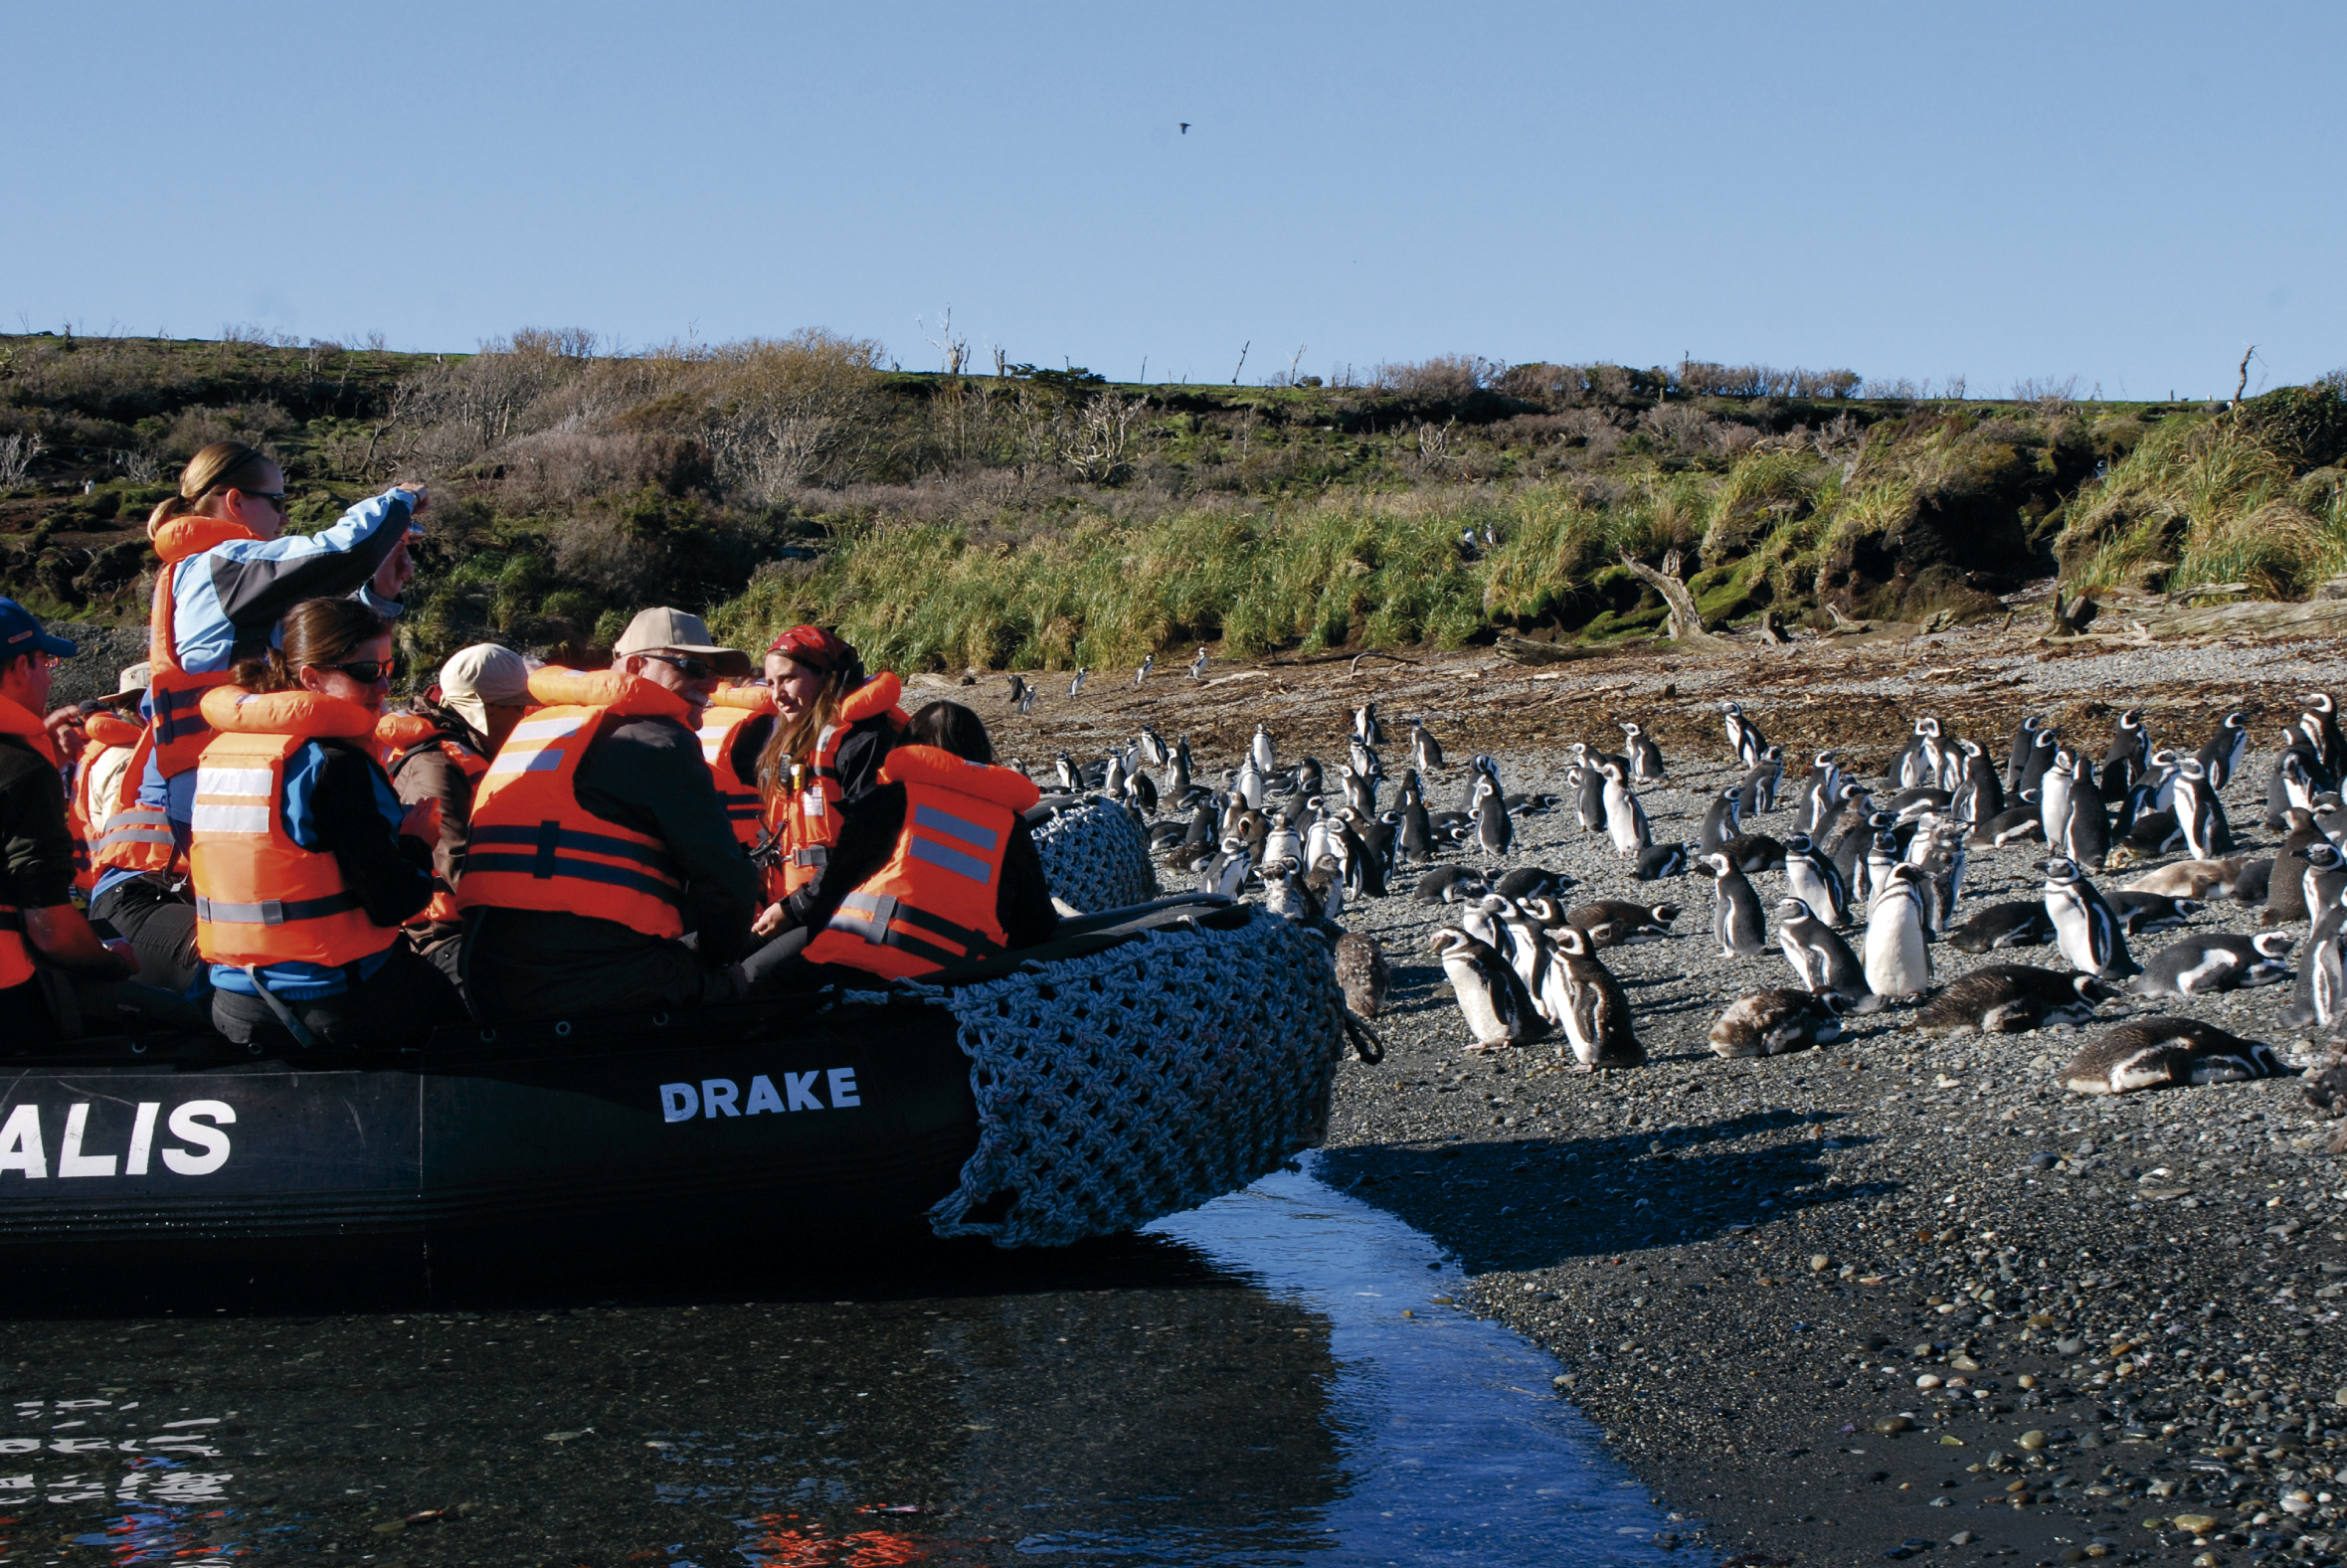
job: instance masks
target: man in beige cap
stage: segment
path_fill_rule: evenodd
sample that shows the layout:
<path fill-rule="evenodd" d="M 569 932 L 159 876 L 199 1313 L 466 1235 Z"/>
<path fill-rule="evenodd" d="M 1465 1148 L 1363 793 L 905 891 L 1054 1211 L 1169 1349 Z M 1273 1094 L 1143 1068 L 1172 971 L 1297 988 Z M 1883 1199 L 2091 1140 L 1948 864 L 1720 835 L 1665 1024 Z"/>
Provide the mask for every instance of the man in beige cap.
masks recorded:
<path fill-rule="evenodd" d="M 721 679 L 745 679 L 753 667 L 745 651 L 717 646 L 703 618 L 670 608 L 653 608 L 636 613 L 615 645 L 613 668 L 650 680 L 679 694 L 692 710 L 692 723 L 697 726 L 708 700 Z"/>
<path fill-rule="evenodd" d="M 528 690 L 529 663 L 519 654 L 498 644 L 484 643 L 463 648 L 444 662 L 439 679 L 439 704 L 468 725 L 484 756 L 493 757 L 531 705 Z"/>
<path fill-rule="evenodd" d="M 473 1006 L 485 1017 L 567 1017 L 724 1001 L 742 993 L 745 983 L 738 962 L 751 946 L 751 922 L 759 907 L 757 876 L 728 820 L 696 734 L 701 709 L 720 678 L 741 678 L 751 669 L 746 653 L 717 646 L 700 617 L 664 607 L 637 613 L 616 645 L 612 668 L 677 693 L 690 711 L 687 719 L 642 712 L 614 714 L 599 725 L 577 764 L 569 789 L 578 809 L 658 842 L 664 871 L 671 872 L 684 939 L 652 936 L 621 919 L 576 908 L 519 907 L 490 903 L 468 909 L 464 977 Z"/>

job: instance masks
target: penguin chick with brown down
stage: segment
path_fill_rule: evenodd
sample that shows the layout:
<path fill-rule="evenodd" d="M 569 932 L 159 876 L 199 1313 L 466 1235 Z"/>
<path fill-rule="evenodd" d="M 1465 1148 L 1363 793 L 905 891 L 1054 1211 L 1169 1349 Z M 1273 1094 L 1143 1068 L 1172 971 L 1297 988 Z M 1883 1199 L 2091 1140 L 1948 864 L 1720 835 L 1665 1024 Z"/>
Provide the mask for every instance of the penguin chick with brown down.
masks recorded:
<path fill-rule="evenodd" d="M 2119 1094 L 2149 1089 L 2237 1082 L 2291 1074 L 2268 1045 L 2241 1039 L 2213 1025 L 2196 1020 L 2154 1015 L 2127 1021 L 2087 1044 L 2063 1072 L 2061 1080 L 2072 1092 L 2082 1094 Z"/>
<path fill-rule="evenodd" d="M 1545 1011 L 1562 1025 L 1580 1070 L 1635 1067 L 1646 1061 L 1646 1054 L 1636 1037 L 1630 1005 L 1618 981 L 1594 955 L 1587 937 L 1577 928 L 1566 924 L 1554 933 L 1552 957 L 1543 977 L 1541 1002 Z"/>
<path fill-rule="evenodd" d="M 2029 964 L 1990 964 L 1955 977 L 1922 1008 L 1914 1027 L 1928 1033 L 1975 1029 L 1984 1034 L 2019 1033 L 2051 1023 L 2080 1023 L 2094 1018 L 2096 1004 L 2112 997 L 2114 991 L 2091 974 L 2067 975 Z"/>
<path fill-rule="evenodd" d="M 1791 988 L 1774 988 L 1752 992 L 1731 1003 L 1710 1030 L 1710 1047 L 1721 1058 L 1772 1056 L 1802 1050 L 1840 1038 L 1843 1026 L 1830 998 Z"/>
<path fill-rule="evenodd" d="M 1373 1019 L 1381 1014 L 1390 985 L 1390 970 L 1378 939 L 1365 933 L 1349 932 L 1337 940 L 1334 952 L 1336 972 L 1348 1006 L 1357 1016 Z"/>

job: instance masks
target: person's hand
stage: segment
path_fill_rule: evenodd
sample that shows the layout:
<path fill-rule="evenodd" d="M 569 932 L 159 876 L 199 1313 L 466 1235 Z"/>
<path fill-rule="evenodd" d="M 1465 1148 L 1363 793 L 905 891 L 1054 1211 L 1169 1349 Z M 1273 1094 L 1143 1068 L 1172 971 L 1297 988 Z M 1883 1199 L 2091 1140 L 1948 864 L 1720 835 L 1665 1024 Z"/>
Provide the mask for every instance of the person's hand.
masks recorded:
<path fill-rule="evenodd" d="M 135 975 L 140 970 L 140 961 L 133 946 L 129 940 L 118 937 L 102 941 L 101 947 L 120 963 L 123 976 Z"/>
<path fill-rule="evenodd" d="M 403 816 L 398 835 L 417 839 L 436 847 L 441 841 L 443 820 L 441 800 L 429 796 L 413 804 Z"/>
<path fill-rule="evenodd" d="M 378 569 L 372 584 L 375 593 L 387 600 L 398 601 L 405 587 L 415 574 L 407 540 L 403 538 L 393 549 Z"/>
<path fill-rule="evenodd" d="M 418 516 L 429 507 L 429 493 L 427 484 L 420 481 L 412 483 L 400 483 L 394 487 L 409 497 L 411 516 Z"/>
<path fill-rule="evenodd" d="M 780 902 L 767 907 L 753 920 L 753 934 L 762 939 L 770 939 L 780 934 L 788 924 L 787 907 Z"/>
<path fill-rule="evenodd" d="M 78 704 L 70 704 L 51 711 L 44 719 L 44 727 L 64 760 L 78 758 L 88 745 L 86 720 Z"/>

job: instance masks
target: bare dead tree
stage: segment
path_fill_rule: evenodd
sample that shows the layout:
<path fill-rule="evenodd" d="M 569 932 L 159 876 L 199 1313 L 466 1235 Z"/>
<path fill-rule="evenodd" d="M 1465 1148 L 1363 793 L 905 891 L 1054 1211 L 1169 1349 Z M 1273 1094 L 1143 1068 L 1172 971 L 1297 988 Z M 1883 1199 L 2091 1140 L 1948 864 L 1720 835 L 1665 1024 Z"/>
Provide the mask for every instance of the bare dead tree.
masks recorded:
<path fill-rule="evenodd" d="M 1241 353 L 1230 382 L 1233 386 L 1237 385 L 1251 344 L 1251 339 L 1242 345 Z"/>
<path fill-rule="evenodd" d="M 952 331 L 952 308 L 949 304 L 943 311 L 938 331 L 941 336 L 929 336 L 925 333 L 925 340 L 940 351 L 943 360 L 942 373 L 949 377 L 957 377 L 962 374 L 970 355 L 970 346 L 967 338 L 957 338 Z M 1001 357 L 997 350 L 997 375 L 1000 374 Z M 916 326 L 922 325 L 921 319 L 916 317 Z"/>
<path fill-rule="evenodd" d="M 2251 344 L 2245 352 L 2240 363 L 2237 388 L 2233 403 L 2237 409 L 2245 399 L 2249 367 L 2257 351 L 2257 345 Z"/>

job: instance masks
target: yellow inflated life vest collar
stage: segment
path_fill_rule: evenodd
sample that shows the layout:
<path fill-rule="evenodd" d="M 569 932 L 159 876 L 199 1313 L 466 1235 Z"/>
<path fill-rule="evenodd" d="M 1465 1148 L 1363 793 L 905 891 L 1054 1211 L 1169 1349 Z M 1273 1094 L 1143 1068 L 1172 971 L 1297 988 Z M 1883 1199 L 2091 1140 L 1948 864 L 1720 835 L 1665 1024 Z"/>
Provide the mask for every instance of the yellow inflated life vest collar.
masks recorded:
<path fill-rule="evenodd" d="M 96 746 L 111 748 L 123 748 L 135 745 L 144 733 L 144 725 L 102 711 L 89 715 L 85 722 L 86 732 Z"/>
<path fill-rule="evenodd" d="M 617 670 L 583 671 L 544 666 L 529 673 L 529 694 L 535 702 L 547 706 L 586 706 L 604 708 L 621 717 L 658 716 L 688 720 L 691 708 L 680 695 L 644 678 Z"/>
<path fill-rule="evenodd" d="M 709 697 L 708 706 L 712 708 L 735 708 L 769 712 L 776 711 L 771 689 L 763 686 L 742 685 L 720 687 Z"/>
<path fill-rule="evenodd" d="M 1011 770 L 972 763 L 939 748 L 907 744 L 891 751 L 879 774 L 881 783 L 930 784 L 964 793 L 1021 813 L 1037 804 L 1040 792 L 1032 781 Z"/>
<path fill-rule="evenodd" d="M 357 703 L 305 690 L 254 694 L 232 684 L 207 689 L 201 701 L 202 716 L 214 730 L 224 733 L 289 735 L 307 738 L 364 739 L 373 736 L 378 720 L 375 712 Z"/>
<path fill-rule="evenodd" d="M 240 540 L 258 540 L 262 537 L 248 526 L 232 520 L 188 514 L 172 517 L 150 531 L 151 540 L 158 555 L 165 564 L 175 564 L 224 543 Z"/>

